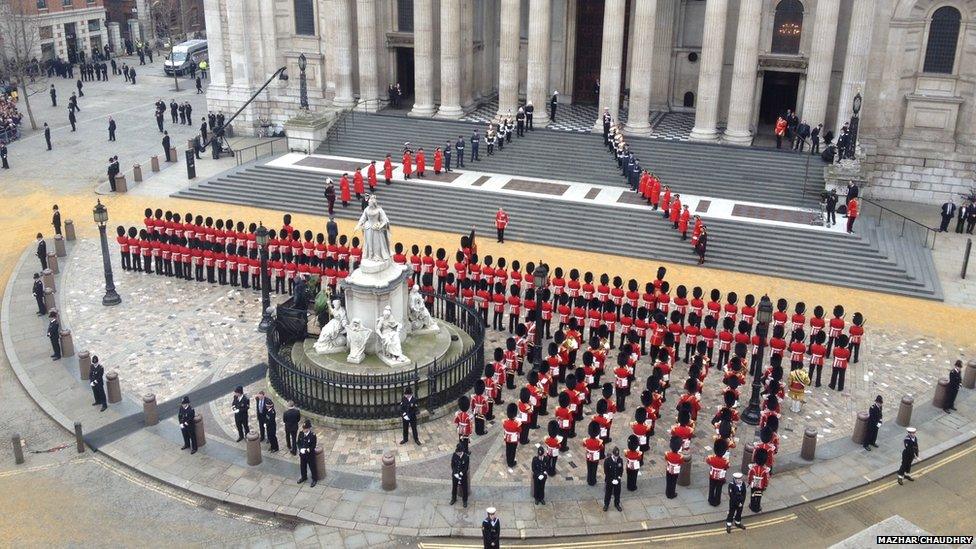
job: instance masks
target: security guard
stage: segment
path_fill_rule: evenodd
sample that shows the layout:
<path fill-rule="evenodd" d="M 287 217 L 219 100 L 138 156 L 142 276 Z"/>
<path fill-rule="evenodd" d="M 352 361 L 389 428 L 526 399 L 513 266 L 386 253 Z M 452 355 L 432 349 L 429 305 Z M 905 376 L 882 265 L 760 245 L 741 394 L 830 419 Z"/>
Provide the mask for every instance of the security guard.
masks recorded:
<path fill-rule="evenodd" d="M 104 384 L 104 367 L 100 364 L 97 356 L 93 355 L 91 358 L 91 366 L 89 376 L 89 381 L 92 388 L 94 399 L 93 406 L 101 406 L 100 411 L 105 411 L 107 407 L 107 402 Z"/>
<path fill-rule="evenodd" d="M 185 445 L 180 450 L 191 449 L 191 454 L 197 453 L 197 441 L 194 422 L 195 413 L 194 409 L 190 406 L 190 400 L 188 396 L 184 396 L 181 401 L 181 405 L 178 411 L 178 420 Z"/>
<path fill-rule="evenodd" d="M 301 478 L 296 482 L 299 484 L 304 483 L 308 478 L 308 470 L 311 469 L 311 479 L 310 487 L 315 487 L 318 479 L 318 472 L 314 457 L 314 452 L 317 445 L 317 438 L 311 429 L 311 420 L 305 420 L 302 431 L 298 436 L 297 443 L 300 460 L 300 466 Z"/>
<path fill-rule="evenodd" d="M 469 473 L 470 459 L 469 454 L 462 443 L 458 443 L 455 452 L 451 457 L 452 482 L 451 505 L 456 504 L 458 493 L 460 491 L 463 507 L 467 507 L 467 503 L 469 492 Z"/>

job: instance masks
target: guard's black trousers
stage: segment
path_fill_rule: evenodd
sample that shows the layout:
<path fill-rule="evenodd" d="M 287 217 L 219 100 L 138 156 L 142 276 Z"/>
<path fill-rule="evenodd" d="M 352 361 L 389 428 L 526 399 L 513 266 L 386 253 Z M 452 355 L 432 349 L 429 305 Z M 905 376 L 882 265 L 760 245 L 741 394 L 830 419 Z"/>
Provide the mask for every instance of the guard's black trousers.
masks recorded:
<path fill-rule="evenodd" d="M 709 486 L 708 501 L 711 506 L 719 506 L 721 503 L 722 490 L 726 481 L 722 480 L 718 480 L 709 478 Z"/>
<path fill-rule="evenodd" d="M 632 469 L 626 469 L 627 489 L 629 491 L 637 491 L 637 476 L 638 470 Z"/>
<path fill-rule="evenodd" d="M 597 476 L 597 472 L 599 461 L 587 461 L 587 481 L 588 485 L 592 486 L 596 485 Z"/>
<path fill-rule="evenodd" d="M 514 443 L 506 442 L 505 445 L 506 462 L 508 467 L 511 468 L 516 465 L 516 450 L 518 446 L 517 442 Z"/>
<path fill-rule="evenodd" d="M 669 500 L 677 497 L 676 488 L 678 476 L 677 474 L 666 474 L 666 496 Z"/>
<path fill-rule="evenodd" d="M 758 489 L 752 489 L 751 494 L 749 507 L 752 512 L 757 513 L 761 512 L 761 501 L 764 490 Z"/>

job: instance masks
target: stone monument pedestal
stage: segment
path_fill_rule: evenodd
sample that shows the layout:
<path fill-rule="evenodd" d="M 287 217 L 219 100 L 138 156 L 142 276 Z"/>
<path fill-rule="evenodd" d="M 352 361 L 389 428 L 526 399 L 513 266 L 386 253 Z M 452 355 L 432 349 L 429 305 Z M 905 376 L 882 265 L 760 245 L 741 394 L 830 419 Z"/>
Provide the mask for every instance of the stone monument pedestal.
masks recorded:
<path fill-rule="evenodd" d="M 332 124 L 337 118 L 334 112 L 322 114 L 303 113 L 285 122 L 284 127 L 287 137 L 289 150 L 296 151 L 303 151 L 307 154 L 313 153 L 318 144 L 324 141 Z"/>
<path fill-rule="evenodd" d="M 401 344 L 405 341 L 410 331 L 407 281 L 412 274 L 409 266 L 398 264 L 390 260 L 382 261 L 364 259 L 357 269 L 339 284 L 344 293 L 346 314 L 350 322 L 357 319 L 367 328 L 373 331 L 367 342 L 366 349 L 367 353 L 376 355 L 389 366 L 401 365 L 405 362 L 396 362 L 382 354 L 382 350 L 376 328 L 377 321 L 383 314 L 385 308 L 390 307 L 393 319 L 401 325 L 399 336 Z"/>

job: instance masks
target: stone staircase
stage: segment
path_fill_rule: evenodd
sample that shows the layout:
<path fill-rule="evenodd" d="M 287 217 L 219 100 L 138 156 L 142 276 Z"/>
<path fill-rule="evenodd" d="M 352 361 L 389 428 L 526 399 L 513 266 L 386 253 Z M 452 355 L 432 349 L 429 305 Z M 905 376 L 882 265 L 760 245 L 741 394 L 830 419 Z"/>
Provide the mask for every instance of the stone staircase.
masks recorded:
<path fill-rule="evenodd" d="M 437 187 L 411 181 L 380 186 L 378 196 L 394 224 L 464 234 L 475 224 L 483 238 L 492 238 L 494 213 L 502 205 L 512 218 L 506 237 L 513 240 L 648 259 L 648 280 L 661 260 L 691 265 L 697 262 L 689 242 L 681 242 L 673 228 L 658 215 L 648 211 L 496 193 L 469 188 Z M 707 266 L 930 299 L 942 299 L 929 250 L 890 233 L 886 227 L 877 227 L 867 220 L 857 222 L 858 235 L 852 236 L 806 229 L 709 219 L 710 241 Z M 296 169 L 247 165 L 176 193 L 177 197 L 262 207 L 284 211 L 325 215 L 324 176 Z M 357 204 L 337 208 L 338 217 L 357 218 L 360 212 Z"/>
<path fill-rule="evenodd" d="M 803 207 L 817 207 L 820 193 L 824 187 L 822 163 L 819 158 L 773 150 L 636 138 L 628 140 L 644 167 L 650 169 L 675 192 L 710 197 Z M 514 135 L 511 143 L 491 157 L 486 156 L 486 146 L 482 143 L 480 150 L 481 161 L 467 167 L 480 171 L 606 185 L 627 185 L 599 135 L 537 129 L 520 139 Z M 431 160 L 435 146 L 443 147 L 449 138 L 453 144 L 460 134 L 465 140 L 467 163 L 471 153 L 470 136 L 476 127 L 483 139 L 484 124 L 408 118 L 391 114 L 373 114 L 353 113 L 339 131 L 317 149 L 316 153 L 382 160 L 389 152 L 398 163 L 405 142 L 410 142 L 413 148 L 423 147 Z M 804 173 L 808 173 L 806 188 L 804 192 Z"/>

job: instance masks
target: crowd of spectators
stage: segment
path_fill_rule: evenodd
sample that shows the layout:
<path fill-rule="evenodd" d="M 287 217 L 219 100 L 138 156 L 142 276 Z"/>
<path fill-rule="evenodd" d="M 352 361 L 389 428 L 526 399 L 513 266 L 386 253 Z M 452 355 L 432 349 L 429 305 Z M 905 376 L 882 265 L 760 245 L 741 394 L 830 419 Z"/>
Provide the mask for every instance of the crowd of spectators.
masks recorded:
<path fill-rule="evenodd" d="M 19 138 L 20 134 L 19 128 L 22 120 L 22 116 L 17 107 L 17 91 L 15 87 L 11 85 L 5 85 L 0 90 L 0 127 L 0 142 L 8 143 Z"/>

